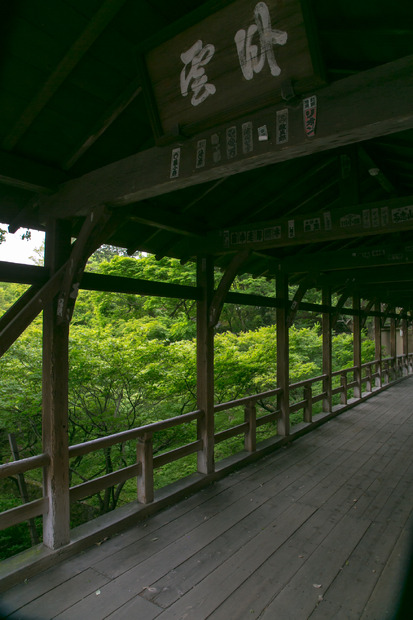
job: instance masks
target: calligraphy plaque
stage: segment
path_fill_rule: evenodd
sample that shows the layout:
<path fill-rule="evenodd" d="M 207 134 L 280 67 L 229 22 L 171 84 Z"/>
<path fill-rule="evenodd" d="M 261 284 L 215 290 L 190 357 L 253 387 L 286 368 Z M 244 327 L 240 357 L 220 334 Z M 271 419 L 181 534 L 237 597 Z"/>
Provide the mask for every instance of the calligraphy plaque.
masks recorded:
<path fill-rule="evenodd" d="M 235 0 L 219 11 L 210 15 L 157 46 L 145 51 L 143 56 L 145 79 L 144 89 L 149 97 L 152 118 L 156 114 L 155 126 L 157 137 L 167 134 L 177 133 L 178 127 L 189 135 L 261 108 L 282 101 L 282 84 L 288 84 L 288 91 L 292 87 L 298 96 L 322 85 L 323 79 L 313 34 L 310 30 L 306 0 L 267 0 L 261 3 L 254 0 Z"/>

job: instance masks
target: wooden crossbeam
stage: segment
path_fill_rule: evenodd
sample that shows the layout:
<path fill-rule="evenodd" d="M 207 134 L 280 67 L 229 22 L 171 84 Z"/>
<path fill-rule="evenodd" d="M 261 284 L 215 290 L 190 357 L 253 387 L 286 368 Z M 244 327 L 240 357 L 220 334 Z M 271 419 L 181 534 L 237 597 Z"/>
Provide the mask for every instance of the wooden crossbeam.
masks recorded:
<path fill-rule="evenodd" d="M 262 166 L 400 131 L 413 127 L 413 75 L 411 70 L 413 55 L 338 81 L 316 91 L 319 110 L 316 135 L 310 139 L 306 136 L 303 125 L 303 111 L 301 106 L 289 110 L 289 142 L 278 146 L 275 140 L 256 141 L 252 152 L 243 154 L 241 145 L 235 158 L 228 160 L 224 156 L 218 164 L 213 161 L 211 139 L 215 135 L 225 136 L 226 128 L 232 125 L 237 128 L 237 136 L 241 135 L 243 122 L 251 122 L 254 129 L 267 124 L 271 137 L 275 134 L 276 112 L 282 109 L 281 105 L 271 107 L 238 119 L 232 123 L 217 127 L 185 141 L 179 141 L 169 147 L 156 147 L 114 163 L 69 182 L 51 200 L 42 200 L 42 213 L 56 217 L 69 217 L 76 214 L 86 214 L 91 207 L 103 203 L 121 206 L 186 187 L 195 185 Z M 208 148 L 205 166 L 196 169 L 198 141 L 205 139 Z M 179 157 L 179 166 L 174 165 Z M 221 150 L 226 151 L 224 143 Z"/>

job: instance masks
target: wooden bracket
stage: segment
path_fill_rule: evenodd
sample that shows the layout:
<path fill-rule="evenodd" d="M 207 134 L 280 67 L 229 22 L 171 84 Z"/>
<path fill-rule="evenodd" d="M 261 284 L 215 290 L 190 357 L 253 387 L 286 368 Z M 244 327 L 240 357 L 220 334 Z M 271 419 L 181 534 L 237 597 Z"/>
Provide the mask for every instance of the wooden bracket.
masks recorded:
<path fill-rule="evenodd" d="M 368 302 L 366 306 L 363 310 L 364 316 L 362 316 L 361 321 L 361 328 L 364 328 L 367 320 L 368 319 L 368 315 L 370 311 L 377 301 L 376 298 L 374 298 Z"/>
<path fill-rule="evenodd" d="M 387 304 L 386 308 L 381 319 L 381 327 L 384 328 L 386 321 L 392 309 L 392 308 L 391 304 Z"/>
<path fill-rule="evenodd" d="M 287 326 L 291 327 L 294 321 L 296 315 L 299 309 L 299 306 L 305 294 L 310 287 L 314 277 L 307 276 L 299 286 L 297 290 L 291 303 L 290 309 L 286 318 Z"/>
<path fill-rule="evenodd" d="M 251 251 L 249 250 L 245 250 L 236 254 L 225 272 L 213 296 L 210 308 L 209 317 L 209 327 L 215 327 L 217 324 L 223 308 L 225 297 L 241 266 L 250 257 Z"/>
<path fill-rule="evenodd" d="M 81 280 L 87 260 L 92 253 L 112 234 L 114 229 L 118 224 L 118 220 L 114 222 L 110 209 L 104 205 L 100 205 L 92 210 L 87 217 L 75 242 L 72 249 L 71 255 L 68 261 L 62 285 L 58 295 L 57 312 L 57 323 L 69 323 L 71 319 L 79 290 Z"/>
<path fill-rule="evenodd" d="M 332 328 L 334 328 L 336 324 L 341 310 L 344 306 L 348 298 L 349 298 L 351 294 L 350 287 L 351 289 L 350 284 L 347 284 L 347 285 L 336 306 L 333 310 L 331 318 L 331 324 Z"/>

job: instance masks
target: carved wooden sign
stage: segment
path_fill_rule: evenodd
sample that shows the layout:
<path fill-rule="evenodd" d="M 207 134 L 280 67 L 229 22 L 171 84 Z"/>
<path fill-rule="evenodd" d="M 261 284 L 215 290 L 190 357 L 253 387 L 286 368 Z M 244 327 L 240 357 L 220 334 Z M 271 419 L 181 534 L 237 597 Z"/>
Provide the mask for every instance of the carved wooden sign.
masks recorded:
<path fill-rule="evenodd" d="M 188 134 L 282 100 L 282 90 L 284 98 L 305 93 L 322 83 L 313 41 L 310 47 L 310 33 L 304 17 L 304 0 L 268 0 L 264 2 L 253 0 L 236 0 L 221 10 L 211 15 L 158 46 L 146 52 L 144 61 L 152 97 L 152 110 L 156 109 L 157 136 L 176 132 L 178 125 Z"/>

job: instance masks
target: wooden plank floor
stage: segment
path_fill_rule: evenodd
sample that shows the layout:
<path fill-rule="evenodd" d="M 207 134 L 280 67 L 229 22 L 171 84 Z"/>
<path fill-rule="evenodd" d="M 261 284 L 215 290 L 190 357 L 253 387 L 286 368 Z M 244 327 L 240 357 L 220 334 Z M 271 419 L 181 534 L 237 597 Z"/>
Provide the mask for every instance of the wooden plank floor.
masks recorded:
<path fill-rule="evenodd" d="M 28 620 L 139 619 L 181 620 L 288 619 L 380 620 L 393 617 L 403 583 L 404 567 L 410 555 L 410 532 L 413 522 L 413 377 L 344 413 L 290 446 L 234 474 L 127 531 L 3 593 L 0 605 L 3 617 Z"/>

